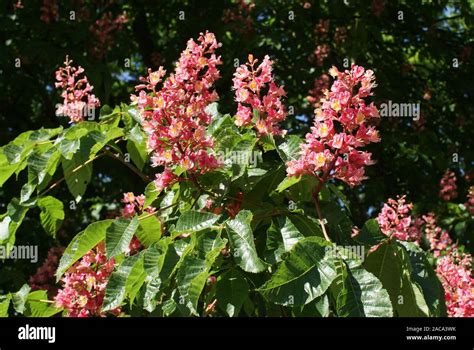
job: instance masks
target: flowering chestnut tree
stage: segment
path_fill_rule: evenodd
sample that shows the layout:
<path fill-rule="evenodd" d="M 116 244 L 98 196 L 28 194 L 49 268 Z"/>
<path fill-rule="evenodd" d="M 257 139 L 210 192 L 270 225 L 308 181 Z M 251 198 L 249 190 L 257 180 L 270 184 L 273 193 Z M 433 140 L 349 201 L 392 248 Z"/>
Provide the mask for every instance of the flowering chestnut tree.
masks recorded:
<path fill-rule="evenodd" d="M 57 113 L 70 119 L 70 127 L 27 131 L 0 149 L 0 184 L 24 172 L 28 180 L 0 217 L 0 242 L 12 250 L 20 224 L 37 214 L 45 231 L 55 236 L 65 219 L 63 202 L 54 197 L 54 191 L 65 185 L 75 204 L 84 200 L 97 158 L 107 157 L 123 163 L 144 184 L 140 195 L 129 191 L 116 198 L 122 205 L 110 218 L 88 223 L 65 247 L 53 250 L 35 276 L 17 292 L 6 294 L 0 298 L 0 316 L 18 313 L 28 316 L 102 317 L 139 316 L 368 316 L 474 316 L 472 258 L 438 226 L 432 213 L 412 213 L 413 207 L 404 197 L 388 199 L 376 219 L 369 219 L 360 229 L 352 223 L 343 183 L 353 191 L 365 180 L 365 169 L 376 161 L 369 150 L 370 144 L 382 141 L 376 127 L 380 121 L 377 107 L 370 100 L 376 86 L 374 72 L 354 64 L 343 72 L 334 67 L 328 72 L 333 79 L 316 106 L 313 126 L 303 140 L 279 124 L 288 117 L 285 106 L 286 92 L 273 76 L 270 56 L 258 58 L 249 53 L 248 62 L 236 68 L 233 81 L 237 110 L 218 104 L 219 97 L 214 83 L 220 78 L 220 44 L 213 33 L 204 32 L 196 40 L 190 39 L 170 75 L 162 68 L 147 71 L 129 102 L 112 107 L 100 105 L 82 68 L 73 66 L 69 58 L 56 74 L 56 87 L 64 100 Z M 442 197 L 450 201 L 453 186 L 451 177 L 443 181 Z M 467 203 L 460 215 L 467 215 Z"/>

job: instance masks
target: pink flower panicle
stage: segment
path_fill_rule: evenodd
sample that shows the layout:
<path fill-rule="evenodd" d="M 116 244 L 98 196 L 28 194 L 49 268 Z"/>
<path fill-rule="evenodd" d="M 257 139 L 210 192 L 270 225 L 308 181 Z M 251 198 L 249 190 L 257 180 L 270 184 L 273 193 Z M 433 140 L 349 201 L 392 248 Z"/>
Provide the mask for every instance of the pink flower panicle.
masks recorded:
<path fill-rule="evenodd" d="M 32 290 L 46 290 L 49 297 L 54 297 L 57 293 L 58 289 L 55 283 L 55 273 L 59 264 L 59 260 L 62 255 L 64 251 L 64 247 L 51 247 L 47 253 L 47 257 L 42 265 L 39 267 L 34 275 L 30 277 L 28 283 Z"/>
<path fill-rule="evenodd" d="M 287 132 L 280 129 L 277 124 L 285 119 L 287 114 L 280 98 L 286 94 L 283 87 L 277 86 L 272 77 L 272 62 L 267 54 L 262 61 L 256 68 L 257 61 L 250 53 L 247 63 L 239 66 L 234 74 L 233 83 L 233 88 L 235 91 L 235 99 L 238 103 L 238 106 L 235 123 L 238 126 L 247 126 L 252 124 L 252 118 L 254 111 L 259 115 L 254 121 L 256 129 L 259 135 L 281 135 Z"/>
<path fill-rule="evenodd" d="M 325 174 L 325 181 L 331 177 L 339 179 L 352 186 L 360 184 L 365 178 L 365 166 L 373 164 L 371 153 L 357 150 L 370 143 L 380 141 L 378 133 L 374 126 L 369 125 L 372 119 L 379 118 L 378 110 L 373 103 L 367 105 L 363 99 L 371 95 L 372 88 L 376 86 L 373 72 L 352 64 L 351 71 L 340 72 L 334 67 L 328 72 L 337 79 L 332 85 L 331 89 L 321 101 L 321 107 L 315 110 L 316 116 L 311 132 L 306 135 L 306 141 L 301 144 L 301 154 L 299 159 L 292 160 L 287 163 L 287 176 L 298 176 L 305 174 L 316 176 L 320 173 Z"/>
<path fill-rule="evenodd" d="M 217 66 L 221 64 L 221 58 L 215 55 L 215 50 L 222 45 L 217 42 L 213 33 L 201 33 L 197 44 L 192 38 L 188 41 L 186 49 L 182 52 L 174 72 L 163 82 L 166 71 L 161 67 L 156 71 L 149 70 L 147 78 L 141 78 L 142 83 L 134 88 L 140 93 L 131 97 L 132 101 L 137 104 L 141 117 L 141 123 L 144 130 L 149 135 L 147 147 L 152 154 L 152 166 L 165 166 L 164 172 L 157 175 L 156 186 L 161 189 L 166 187 L 178 179 L 173 172 L 173 167 L 179 166 L 191 174 L 197 173 L 201 174 L 216 168 L 220 165 L 214 155 L 208 152 L 214 145 L 212 137 L 206 135 L 206 128 L 211 120 L 211 116 L 204 110 L 210 103 L 218 100 L 218 94 L 212 88 L 213 84 L 220 76 Z"/>
<path fill-rule="evenodd" d="M 98 58 L 102 58 L 108 50 L 113 44 L 113 33 L 122 29 L 123 24 L 127 23 L 128 21 L 126 14 L 121 14 L 114 18 L 111 12 L 106 12 L 101 18 L 97 19 L 93 25 L 91 25 L 89 29 L 95 39 L 95 42 L 92 49 L 92 54 Z"/>
<path fill-rule="evenodd" d="M 324 60 L 329 56 L 330 52 L 330 48 L 328 44 L 320 44 L 322 45 L 317 45 L 315 49 L 311 55 L 309 56 L 309 60 L 310 62 L 315 64 L 318 66 L 322 67 L 324 63 Z"/>
<path fill-rule="evenodd" d="M 457 250 L 453 250 L 450 254 L 445 255 L 438 260 L 436 270 L 445 291 L 445 298 L 448 316 L 453 317 L 474 317 L 474 279 L 472 276 L 472 257 L 468 254 L 460 254 Z"/>
<path fill-rule="evenodd" d="M 457 188 L 456 181 L 457 181 L 455 173 L 447 169 L 440 182 L 440 186 L 441 188 L 439 194 L 440 198 L 441 198 L 445 201 L 449 201 L 457 197 Z"/>
<path fill-rule="evenodd" d="M 101 310 L 108 280 L 114 269 L 115 262 L 114 258 L 107 260 L 105 253 L 105 245 L 103 241 L 86 254 L 67 271 L 62 279 L 63 287 L 58 293 L 55 299 L 57 306 L 66 309 L 68 317 L 77 317 L 106 316 Z M 116 314 L 120 313 L 120 309 L 118 308 L 111 311 L 111 313 Z"/>
<path fill-rule="evenodd" d="M 399 197 L 398 195 L 397 200 L 389 198 L 387 202 L 383 207 L 376 219 L 382 232 L 383 233 L 388 236 L 392 236 L 403 241 L 411 241 L 418 243 L 421 237 L 421 232 L 419 228 L 419 223 L 412 219 L 410 213 L 413 207 L 412 203 L 406 203 L 405 196 Z"/>
<path fill-rule="evenodd" d="M 439 258 L 443 253 L 448 252 L 452 249 L 457 249 L 457 245 L 453 243 L 448 232 L 440 227 L 436 223 L 436 218 L 434 213 L 429 213 L 422 216 L 421 221 L 422 219 L 424 227 L 423 232 L 428 241 L 430 245 L 430 250 L 435 258 Z"/>
<path fill-rule="evenodd" d="M 423 233 L 430 245 L 430 251 L 436 259 L 436 272 L 442 284 L 444 290 L 448 316 L 453 317 L 474 317 L 474 280 L 472 276 L 472 258 L 470 254 L 460 252 L 457 244 L 453 242 L 447 231 L 437 226 L 435 214 L 431 213 L 424 215 L 420 218 L 416 218 L 409 216 L 413 205 L 405 203 L 405 196 L 396 198 L 398 200 L 389 199 L 387 205 L 386 203 L 377 218 L 381 231 L 387 235 L 391 235 L 401 240 L 419 242 Z"/>
<path fill-rule="evenodd" d="M 312 104 L 316 108 L 320 107 L 321 105 L 321 100 L 325 95 L 326 91 L 329 89 L 330 79 L 329 75 L 328 75 L 324 73 L 319 78 L 315 79 L 313 88 L 309 92 L 309 96 L 307 96 L 307 98 L 308 102 Z"/>
<path fill-rule="evenodd" d="M 55 74 L 57 82 L 55 84 L 56 88 L 61 88 L 62 90 L 61 97 L 64 99 L 63 104 L 58 107 L 56 111 L 56 115 L 61 116 L 68 116 L 70 119 L 70 123 L 79 122 L 83 120 L 85 115 L 94 109 L 100 106 L 100 101 L 91 92 L 94 87 L 90 85 L 86 76 L 79 79 L 79 76 L 85 71 L 80 65 L 78 68 L 71 66 L 72 61 L 66 55 L 65 66 L 58 69 Z"/>

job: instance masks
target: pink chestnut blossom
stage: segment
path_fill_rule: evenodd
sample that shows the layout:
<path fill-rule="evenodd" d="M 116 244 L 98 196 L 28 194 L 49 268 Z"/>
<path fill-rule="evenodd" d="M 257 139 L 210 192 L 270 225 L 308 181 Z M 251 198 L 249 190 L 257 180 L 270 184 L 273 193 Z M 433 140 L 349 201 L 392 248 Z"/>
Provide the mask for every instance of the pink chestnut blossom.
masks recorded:
<path fill-rule="evenodd" d="M 457 197 L 457 188 L 456 181 L 457 181 L 455 173 L 451 171 L 448 168 L 444 174 L 440 182 L 440 186 L 441 188 L 439 194 L 440 197 L 445 201 L 449 201 Z"/>
<path fill-rule="evenodd" d="M 406 203 L 405 195 L 401 197 L 397 197 L 397 200 L 389 198 L 387 202 L 383 207 L 382 210 L 376 219 L 382 232 L 383 233 L 388 236 L 392 236 L 403 241 L 414 241 L 417 245 L 421 237 L 421 232 L 419 227 L 419 223 L 410 216 L 410 213 L 413 207 L 412 203 Z"/>
<path fill-rule="evenodd" d="M 461 255 L 455 250 L 438 260 L 436 270 L 445 291 L 445 297 L 448 316 L 453 317 L 474 317 L 474 279 L 472 276 L 472 257 L 468 254 Z"/>
<path fill-rule="evenodd" d="M 155 182 L 159 189 L 165 188 L 178 179 L 173 173 L 173 169 L 179 166 L 191 174 L 202 174 L 220 166 L 216 158 L 210 151 L 214 144 L 212 137 L 206 135 L 206 128 L 211 121 L 211 116 L 204 110 L 210 103 L 218 100 L 218 94 L 213 88 L 213 84 L 220 76 L 217 66 L 222 63 L 220 56 L 215 56 L 215 50 L 221 46 L 212 32 L 201 33 L 197 44 L 192 38 L 188 41 L 186 49 L 182 52 L 174 72 L 164 82 L 165 70 L 161 67 L 156 71 L 148 70 L 148 77 L 140 79 L 143 83 L 135 87 L 139 94 L 131 96 L 132 102 L 137 105 L 141 118 L 142 127 L 149 136 L 147 146 L 151 153 L 152 166 L 163 166 L 165 169 L 163 173 L 157 175 Z"/>
<path fill-rule="evenodd" d="M 55 72 L 56 80 L 55 86 L 62 89 L 61 97 L 63 98 L 63 104 L 57 108 L 56 115 L 61 116 L 68 116 L 70 119 L 70 123 L 76 123 L 84 120 L 84 116 L 91 110 L 100 106 L 100 101 L 91 92 L 94 87 L 90 85 L 86 76 L 79 79 L 79 76 L 85 71 L 80 65 L 78 68 L 71 66 L 72 61 L 66 55 L 65 67 L 61 67 Z"/>
<path fill-rule="evenodd" d="M 330 90 L 325 92 L 325 96 L 319 103 L 320 107 L 315 110 L 315 121 L 310 133 L 306 134 L 306 142 L 302 143 L 300 157 L 287 163 L 287 176 L 296 176 L 307 174 L 326 180 L 330 178 L 337 178 L 352 186 L 360 184 L 365 178 L 365 166 L 373 164 L 370 153 L 358 149 L 371 143 L 380 141 L 378 131 L 370 124 L 374 118 L 379 118 L 379 113 L 373 103 L 367 105 L 363 99 L 371 95 L 371 89 L 376 86 L 373 72 L 352 64 L 351 70 L 340 72 L 334 67 L 330 69 L 329 74 L 336 78 Z"/>
<path fill-rule="evenodd" d="M 235 99 L 238 103 L 237 112 L 235 122 L 236 126 L 244 126 L 251 125 L 253 116 L 255 110 L 258 116 L 254 123 L 259 135 L 268 135 L 266 134 L 279 135 L 287 133 L 279 128 L 278 123 L 284 120 L 287 114 L 280 98 L 285 95 L 284 89 L 276 85 L 272 76 L 272 62 L 268 55 L 264 57 L 263 61 L 256 67 L 258 60 L 253 58 L 253 55 L 249 55 L 247 63 L 239 66 L 234 74 L 233 83 L 233 88 L 235 91 Z"/>
<path fill-rule="evenodd" d="M 105 291 L 108 280 L 114 269 L 115 262 L 114 258 L 107 260 L 105 253 L 105 245 L 103 241 L 86 254 L 67 271 L 62 279 L 63 288 L 59 290 L 55 300 L 57 306 L 65 309 L 68 317 L 77 317 L 106 316 L 101 310 L 105 294 Z M 118 314 L 121 309 L 115 309 L 111 313 Z"/>

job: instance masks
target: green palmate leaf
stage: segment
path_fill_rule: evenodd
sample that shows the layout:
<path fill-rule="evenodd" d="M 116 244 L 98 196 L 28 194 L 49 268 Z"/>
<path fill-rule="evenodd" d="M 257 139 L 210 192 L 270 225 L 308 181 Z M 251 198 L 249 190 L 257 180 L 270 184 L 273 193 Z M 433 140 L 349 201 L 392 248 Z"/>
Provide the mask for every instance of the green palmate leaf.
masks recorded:
<path fill-rule="evenodd" d="M 197 250 L 198 255 L 185 254 L 176 277 L 180 298 L 180 304 L 184 304 L 191 314 L 197 315 L 197 307 L 198 301 L 206 282 L 213 264 L 226 244 L 226 240 L 222 240 L 219 236 L 212 238 L 203 236 L 194 240 L 198 240 L 194 245 Z"/>
<path fill-rule="evenodd" d="M 76 202 L 80 201 L 86 190 L 87 186 L 91 179 L 92 175 L 92 163 L 86 163 L 89 159 L 89 149 L 86 148 L 84 137 L 81 141 L 80 150 L 74 154 L 70 160 L 63 158 L 62 163 L 63 170 L 67 186 L 74 198 Z"/>
<path fill-rule="evenodd" d="M 277 151 L 283 161 L 286 162 L 297 159 L 299 158 L 300 150 L 300 145 L 303 141 L 299 137 L 294 135 L 290 135 L 283 138 L 276 138 Z"/>
<path fill-rule="evenodd" d="M 228 316 L 233 317 L 238 316 L 241 308 L 249 293 L 249 286 L 244 275 L 235 269 L 231 269 L 222 275 L 217 282 L 216 287 L 216 294 L 219 306 Z"/>
<path fill-rule="evenodd" d="M 318 183 L 317 179 L 315 177 L 311 176 L 305 174 L 301 176 L 300 181 L 296 182 L 294 185 L 289 188 L 290 197 L 295 201 L 307 202 L 311 202 L 313 199 L 313 192 Z M 325 186 L 323 186 L 323 190 L 325 190 Z"/>
<path fill-rule="evenodd" d="M 128 249 L 130 242 L 138 227 L 138 218 L 134 216 L 131 220 L 120 218 L 114 221 L 107 229 L 106 233 L 105 242 L 106 254 L 109 259 L 124 252 Z"/>
<path fill-rule="evenodd" d="M 56 274 L 57 280 L 58 282 L 63 273 L 85 254 L 99 243 L 105 239 L 107 229 L 112 225 L 114 221 L 110 219 L 96 222 L 90 225 L 83 231 L 74 237 L 62 255 Z"/>
<path fill-rule="evenodd" d="M 0 317 L 8 317 L 8 312 L 10 304 L 11 298 L 12 300 L 11 294 L 6 294 L 8 295 L 0 296 Z"/>
<path fill-rule="evenodd" d="M 162 235 L 161 228 L 161 223 L 159 219 L 155 216 L 149 216 L 139 221 L 139 226 L 136 232 L 136 235 L 140 242 L 147 247 L 151 246 L 153 243 L 157 242 L 161 239 Z"/>
<path fill-rule="evenodd" d="M 446 308 L 444 300 L 444 290 L 436 274 L 426 256 L 426 253 L 413 243 L 409 242 L 400 242 L 409 258 L 412 270 L 411 271 L 411 279 L 420 286 L 425 300 L 430 312 L 430 317 L 446 317 Z"/>
<path fill-rule="evenodd" d="M 430 310 L 426 300 L 421 286 L 416 281 L 414 277 L 417 276 L 413 269 L 409 255 L 406 249 L 401 244 L 397 242 L 397 254 L 401 260 L 402 274 L 401 298 L 399 298 L 396 309 L 401 317 L 411 316 L 426 317 L 430 316 Z"/>
<path fill-rule="evenodd" d="M 361 265 L 361 261 L 357 258 L 351 258 L 344 256 L 337 259 L 335 263 L 338 271 L 338 275 L 331 287 L 331 291 L 336 301 L 336 312 L 339 317 L 393 317 L 393 312 L 392 306 L 388 292 L 384 289 L 381 282 L 372 274 L 364 269 Z"/>
<path fill-rule="evenodd" d="M 131 159 L 137 167 L 141 170 L 146 162 L 148 158 L 148 154 L 146 146 L 146 136 L 139 126 L 135 125 L 130 131 L 128 135 L 127 147 L 127 151 L 129 152 Z"/>
<path fill-rule="evenodd" d="M 292 309 L 294 316 L 299 317 L 328 317 L 330 312 L 329 307 L 330 306 L 329 299 L 326 293 L 307 304 L 303 306 L 299 307 L 295 307 Z"/>
<path fill-rule="evenodd" d="M 155 277 L 148 281 L 145 286 L 145 290 L 143 296 L 143 308 L 149 312 L 153 312 L 156 308 L 157 304 L 156 297 L 162 285 L 162 281 L 160 277 Z"/>
<path fill-rule="evenodd" d="M 258 256 L 255 246 L 253 232 L 250 224 L 253 216 L 251 212 L 247 210 L 241 210 L 234 219 L 226 222 L 226 229 L 231 247 L 232 254 L 235 261 L 243 270 L 247 272 L 256 273 L 264 271 L 267 266 Z"/>
<path fill-rule="evenodd" d="M 364 225 L 357 236 L 355 236 L 354 240 L 362 244 L 370 246 L 374 246 L 380 243 L 388 238 L 388 237 L 383 234 L 380 230 L 378 223 L 375 219 L 370 219 L 364 223 Z"/>
<path fill-rule="evenodd" d="M 93 143 L 90 149 L 89 158 L 91 158 L 104 147 L 107 143 L 124 135 L 124 133 L 122 129 L 116 126 L 110 125 L 100 125 L 100 130 L 95 130 L 90 132 L 86 137 L 91 139 L 87 141 Z"/>
<path fill-rule="evenodd" d="M 37 148 L 31 153 L 27 160 L 28 166 L 28 182 L 34 184 L 39 185 L 47 179 L 51 178 L 54 173 L 55 172 L 60 159 L 60 152 L 54 147 L 50 143 Z"/>
<path fill-rule="evenodd" d="M 146 186 L 144 194 L 145 196 L 144 208 L 146 208 L 150 206 L 158 197 L 160 193 L 156 187 L 154 180 Z"/>
<path fill-rule="evenodd" d="M 293 246 L 285 260 L 281 264 L 271 278 L 261 287 L 258 290 L 265 298 L 274 303 L 289 306 L 297 306 L 306 304 L 324 294 L 335 278 L 336 276 L 336 270 L 332 256 L 326 254 L 330 244 L 318 237 L 308 237 L 301 240 Z"/>
<path fill-rule="evenodd" d="M 148 157 L 148 155 L 146 151 L 146 145 L 144 144 L 138 144 L 131 140 L 128 140 L 126 145 L 127 151 L 129 154 L 132 161 L 136 166 L 138 169 L 142 170 L 147 161 Z"/>
<path fill-rule="evenodd" d="M 24 284 L 20 289 L 19 291 L 13 294 L 12 295 L 12 300 L 15 311 L 22 314 L 25 310 L 25 306 L 28 296 L 29 293 L 31 289 L 28 284 Z"/>
<path fill-rule="evenodd" d="M 37 187 L 37 185 L 33 183 L 27 182 L 22 186 L 20 194 L 20 204 L 23 204 L 29 201 L 32 195 Z"/>
<path fill-rule="evenodd" d="M 62 202 L 52 196 L 49 196 L 38 199 L 38 206 L 41 210 L 40 216 L 41 224 L 47 233 L 54 237 L 56 236 L 56 233 L 61 224 L 64 219 L 64 207 Z"/>
<path fill-rule="evenodd" d="M 0 187 L 11 177 L 16 170 L 18 166 L 18 164 L 12 164 L 4 153 L 4 147 L 0 148 Z"/>
<path fill-rule="evenodd" d="M 13 198 L 7 207 L 7 212 L 4 216 L 0 223 L 0 245 L 6 245 L 6 254 L 8 254 L 13 245 L 15 241 L 15 235 L 18 228 L 21 224 L 27 212 L 32 205 L 27 203 L 20 204 L 19 200 L 17 198 Z"/>
<path fill-rule="evenodd" d="M 364 261 L 363 267 L 376 276 L 381 282 L 384 288 L 388 291 L 394 307 L 397 305 L 397 298 L 399 298 L 402 281 L 401 261 L 400 260 L 396 253 L 396 248 L 392 242 L 387 241 L 381 244 L 376 251 L 369 254 Z"/>
<path fill-rule="evenodd" d="M 128 297 L 130 306 L 132 306 L 136 297 L 145 281 L 147 276 L 144 269 L 144 265 L 143 258 L 140 258 L 137 262 L 133 267 L 127 280 L 126 285 L 126 293 Z"/>
<path fill-rule="evenodd" d="M 107 284 L 106 291 L 102 308 L 103 311 L 108 311 L 117 308 L 122 304 L 127 292 L 127 285 L 130 290 L 130 288 L 141 273 L 140 269 L 135 269 L 135 265 L 140 267 L 140 260 L 141 262 L 141 268 L 143 271 L 143 257 L 140 253 L 129 257 L 124 260 L 112 274 Z"/>
<path fill-rule="evenodd" d="M 220 219 L 220 215 L 216 215 L 211 213 L 206 212 L 202 212 L 190 210 L 183 213 L 179 218 L 177 222 L 173 232 L 173 237 L 185 233 L 189 233 L 198 232 L 206 229 L 211 227 L 215 223 Z"/>
<path fill-rule="evenodd" d="M 276 190 L 277 192 L 281 192 L 290 187 L 296 184 L 301 181 L 302 177 L 300 176 L 294 176 L 290 177 L 285 177 L 283 181 L 279 184 Z"/>
<path fill-rule="evenodd" d="M 250 163 L 255 163 L 259 160 L 252 157 L 256 154 L 253 150 L 258 139 L 248 137 L 245 139 L 240 138 L 242 139 L 232 148 L 231 152 L 226 155 L 225 163 L 230 165 L 232 170 L 232 181 L 240 177 L 244 174 L 246 169 L 252 164 Z"/>
<path fill-rule="evenodd" d="M 160 274 L 165 264 L 165 260 L 167 256 L 168 250 L 171 241 L 169 238 L 165 238 L 146 249 L 143 253 L 143 265 L 146 276 L 145 283 L 146 283 L 143 298 L 143 305 L 145 310 L 152 312 L 156 307 L 156 297 L 163 283 L 162 277 Z"/>
<path fill-rule="evenodd" d="M 29 294 L 26 301 L 26 305 L 24 313 L 24 316 L 29 317 L 50 317 L 62 311 L 62 309 L 54 307 L 54 304 L 48 302 L 48 298 L 47 291 L 43 290 L 37 290 L 39 291 L 34 291 Z"/>
<path fill-rule="evenodd" d="M 412 269 L 409 258 L 405 253 L 402 246 L 398 242 L 386 241 L 381 244 L 376 251 L 369 254 L 365 260 L 363 265 L 368 271 L 372 273 L 381 281 L 383 286 L 388 291 L 394 309 L 399 316 L 429 316 L 429 310 L 420 287 L 411 277 Z"/>
<path fill-rule="evenodd" d="M 323 218 L 327 221 L 326 227 L 328 234 L 332 240 L 341 245 L 353 245 L 354 242 L 351 238 L 353 224 L 342 209 L 335 203 L 326 201 L 321 201 L 320 205 Z"/>
<path fill-rule="evenodd" d="M 81 123 L 76 125 L 72 126 L 65 131 L 62 137 L 57 140 L 58 144 L 58 148 L 62 156 L 66 159 L 70 160 L 75 153 L 80 147 L 80 139 L 90 131 L 86 128 L 81 127 Z"/>
<path fill-rule="evenodd" d="M 270 227 L 267 232 L 267 248 L 265 252 L 268 262 L 272 263 L 281 262 L 281 257 L 284 253 L 289 251 L 298 241 L 304 238 L 304 236 L 291 220 L 289 216 L 285 217 L 278 217 L 274 218 Z"/>
<path fill-rule="evenodd" d="M 350 209 L 349 203 L 347 198 L 337 186 L 333 184 L 327 184 L 328 189 L 335 194 L 338 199 L 343 203 L 349 214 L 351 214 Z"/>

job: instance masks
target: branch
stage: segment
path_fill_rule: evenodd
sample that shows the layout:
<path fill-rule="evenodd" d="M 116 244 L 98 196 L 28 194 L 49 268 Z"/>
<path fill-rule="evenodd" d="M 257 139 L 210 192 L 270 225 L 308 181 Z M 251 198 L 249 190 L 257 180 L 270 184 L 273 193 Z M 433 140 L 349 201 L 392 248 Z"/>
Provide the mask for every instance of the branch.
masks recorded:
<path fill-rule="evenodd" d="M 123 164 L 142 179 L 143 181 L 147 183 L 151 181 L 151 180 L 148 175 L 145 174 L 128 162 L 127 162 L 123 159 L 117 155 L 116 155 L 109 150 L 105 148 L 104 153 L 104 154 L 109 156 L 119 161 Z"/>

